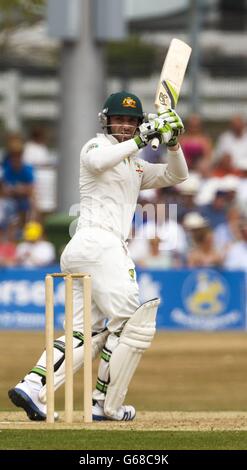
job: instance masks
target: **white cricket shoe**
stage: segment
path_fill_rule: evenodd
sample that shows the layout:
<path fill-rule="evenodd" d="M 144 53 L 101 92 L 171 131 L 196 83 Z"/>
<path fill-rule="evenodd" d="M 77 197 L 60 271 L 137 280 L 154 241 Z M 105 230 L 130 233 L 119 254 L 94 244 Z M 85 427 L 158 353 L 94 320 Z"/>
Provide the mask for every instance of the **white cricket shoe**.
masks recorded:
<path fill-rule="evenodd" d="M 123 421 L 127 421 L 132 420 L 134 419 L 136 415 L 136 411 L 134 407 L 132 406 L 123 405 L 117 410 L 115 414 L 111 416 L 107 416 L 104 411 L 103 402 L 102 400 L 102 405 L 98 402 L 100 401 L 93 400 L 92 415 L 94 421 L 110 420 Z"/>
<path fill-rule="evenodd" d="M 38 392 L 31 389 L 27 382 L 23 380 L 23 381 L 19 382 L 16 386 L 8 391 L 8 395 L 10 399 L 15 406 L 23 408 L 27 414 L 29 419 L 35 421 L 42 421 L 46 420 L 46 406 L 40 401 L 38 396 Z M 58 413 L 54 412 L 54 419 L 57 420 L 58 418 Z"/>

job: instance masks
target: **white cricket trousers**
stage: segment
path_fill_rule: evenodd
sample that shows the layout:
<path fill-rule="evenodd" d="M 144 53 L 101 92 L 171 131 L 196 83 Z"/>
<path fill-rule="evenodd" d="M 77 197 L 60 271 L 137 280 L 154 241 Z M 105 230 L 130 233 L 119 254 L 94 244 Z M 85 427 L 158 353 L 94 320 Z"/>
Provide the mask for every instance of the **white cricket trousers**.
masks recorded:
<path fill-rule="evenodd" d="M 126 244 L 122 241 L 112 232 L 97 227 L 87 227 L 77 231 L 65 248 L 61 256 L 61 270 L 68 273 L 81 272 L 90 274 L 92 277 L 92 332 L 99 332 L 104 327 L 107 319 L 107 326 L 110 332 L 120 332 L 124 324 L 132 315 L 140 305 L 138 285 L 136 281 L 135 268 L 134 264 L 130 257 Z M 73 280 L 73 327 L 74 331 L 79 331 L 83 332 L 83 297 L 82 280 Z"/>

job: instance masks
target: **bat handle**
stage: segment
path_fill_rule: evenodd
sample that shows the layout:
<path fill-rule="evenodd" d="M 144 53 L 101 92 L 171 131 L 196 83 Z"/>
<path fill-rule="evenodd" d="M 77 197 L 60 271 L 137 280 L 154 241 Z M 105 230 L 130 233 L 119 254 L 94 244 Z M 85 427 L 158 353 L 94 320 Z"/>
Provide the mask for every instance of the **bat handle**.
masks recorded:
<path fill-rule="evenodd" d="M 159 140 L 156 136 L 153 140 L 152 138 L 151 145 L 151 146 L 154 151 L 158 151 L 157 150 L 160 144 Z"/>

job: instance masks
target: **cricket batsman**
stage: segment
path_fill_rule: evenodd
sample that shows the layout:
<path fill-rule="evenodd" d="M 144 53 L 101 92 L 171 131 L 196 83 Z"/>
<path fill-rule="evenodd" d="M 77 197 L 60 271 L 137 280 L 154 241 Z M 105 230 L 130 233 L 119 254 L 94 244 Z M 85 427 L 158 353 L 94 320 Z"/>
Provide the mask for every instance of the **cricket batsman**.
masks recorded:
<path fill-rule="evenodd" d="M 178 142 L 178 137 L 184 130 L 183 124 L 177 113 L 171 109 L 159 116 L 152 115 L 148 121 L 144 123 L 144 116 L 140 99 L 132 93 L 122 91 L 109 96 L 100 115 L 103 131 L 83 146 L 80 157 L 80 215 L 76 233 L 64 249 L 61 258 L 61 270 L 68 273 L 86 272 L 92 276 L 92 342 L 94 359 L 101 352 L 97 383 L 93 395 L 93 420 L 133 420 L 136 414 L 135 407 L 123 405 L 129 384 L 144 351 L 149 348 L 155 333 L 156 317 L 159 299 L 152 299 L 144 304 L 140 304 L 134 264 L 130 257 L 126 243 L 130 230 L 139 192 L 143 189 L 167 187 L 181 182 L 187 179 L 188 173 L 187 165 L 181 148 Z M 9 397 L 15 405 L 24 409 L 31 420 L 46 420 L 46 353 L 44 352 L 32 370 L 13 388 L 9 392 Z M 73 297 L 74 319 L 73 325 L 74 373 L 82 366 L 84 353 L 83 324 L 83 296 L 81 279 L 73 282 Z M 140 150 L 148 144 L 154 137 L 168 146 L 168 164 L 152 164 L 140 158 Z M 65 335 L 54 341 L 54 381 L 56 389 L 65 382 Z"/>

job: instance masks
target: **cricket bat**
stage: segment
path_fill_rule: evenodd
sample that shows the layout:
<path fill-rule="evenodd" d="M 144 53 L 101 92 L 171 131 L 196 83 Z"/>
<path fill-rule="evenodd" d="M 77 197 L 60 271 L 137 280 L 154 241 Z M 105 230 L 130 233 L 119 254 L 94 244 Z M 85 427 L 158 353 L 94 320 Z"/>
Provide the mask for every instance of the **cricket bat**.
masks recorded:
<path fill-rule="evenodd" d="M 178 39 L 174 38 L 171 42 L 167 53 L 161 73 L 156 92 L 154 103 L 158 114 L 164 113 L 167 109 L 176 107 L 178 100 L 185 73 L 192 49 L 188 44 Z M 153 138 L 151 145 L 155 151 L 159 146 L 159 138 Z"/>

